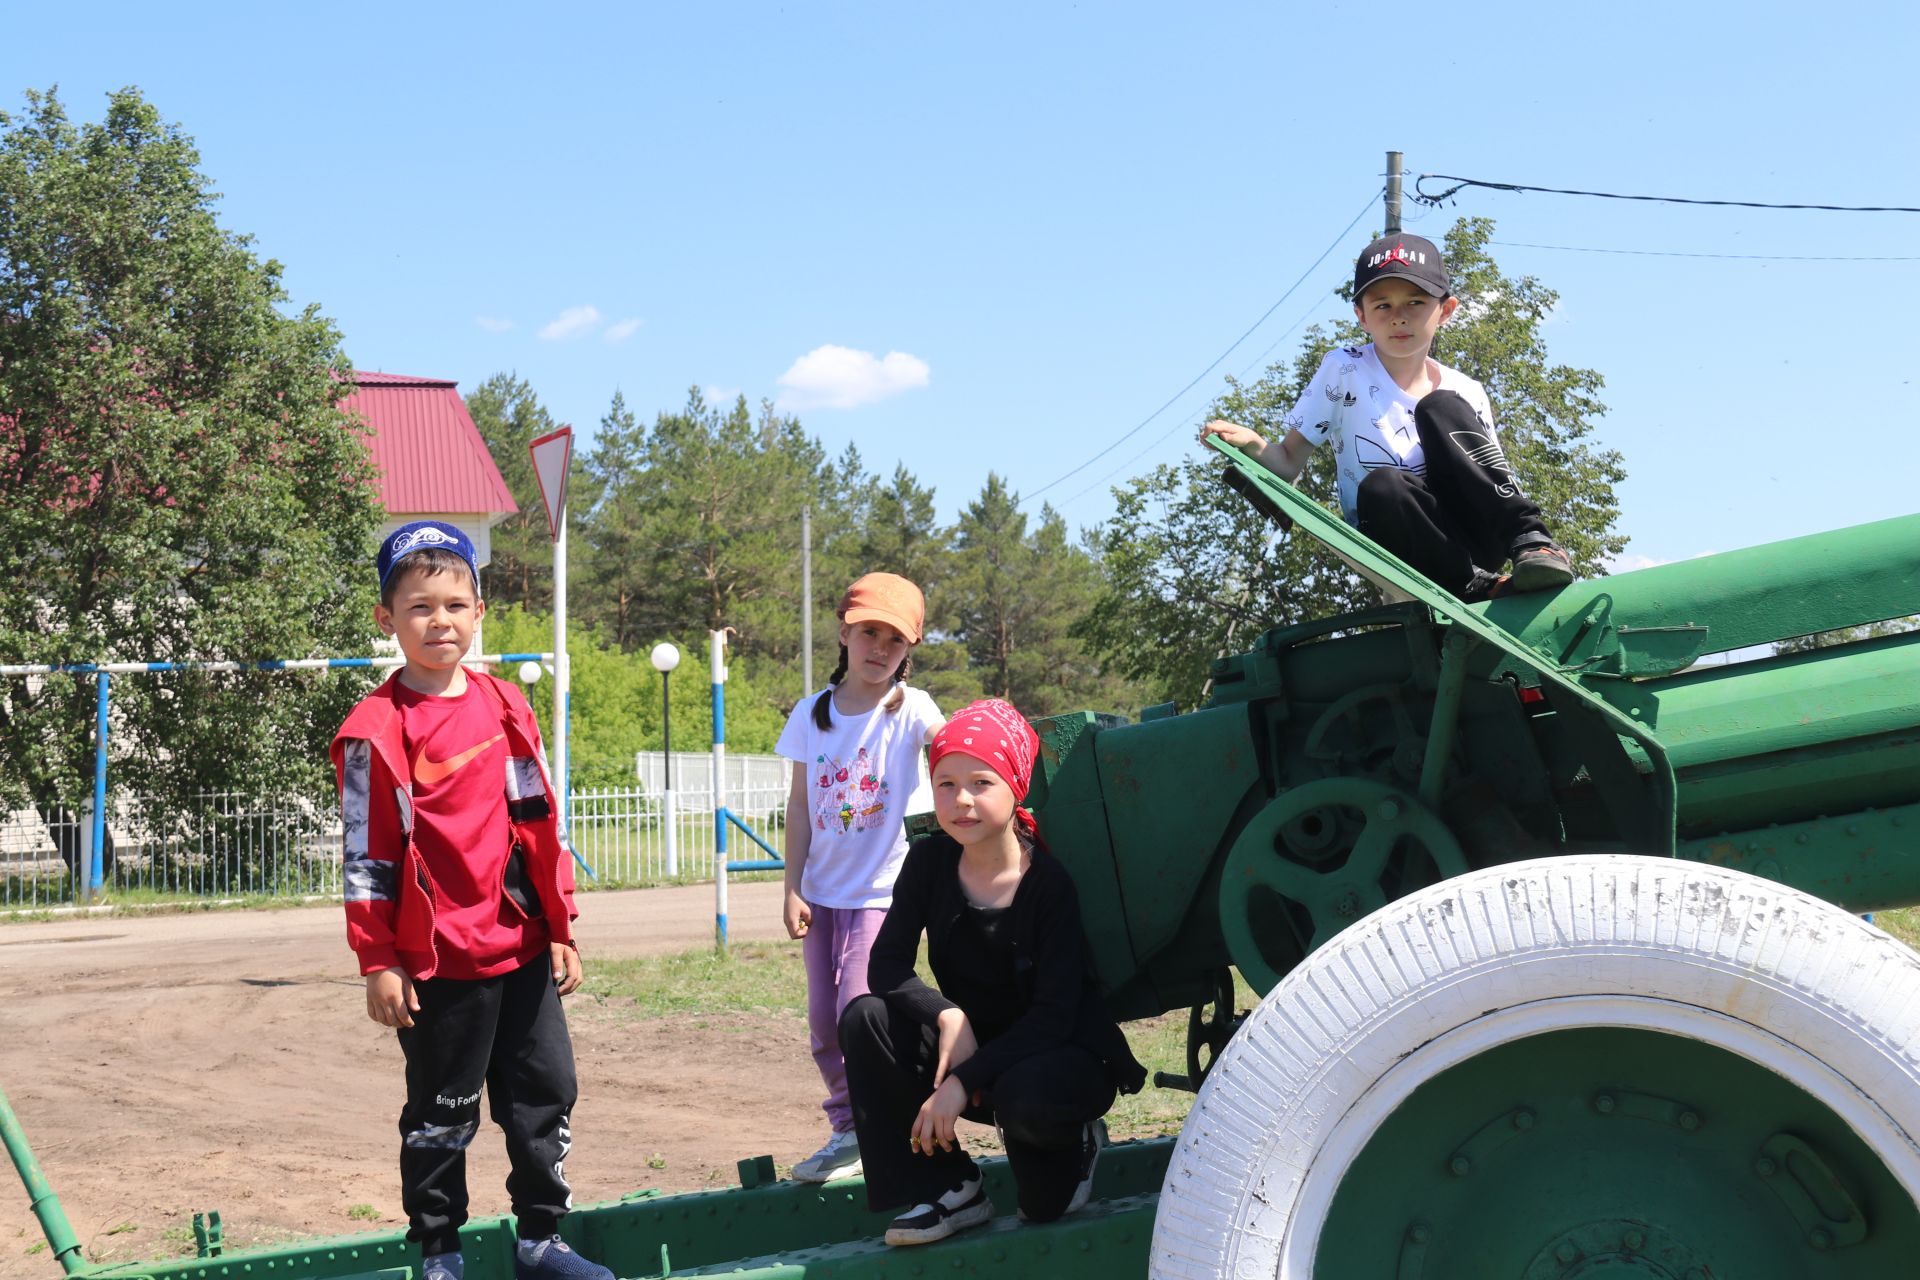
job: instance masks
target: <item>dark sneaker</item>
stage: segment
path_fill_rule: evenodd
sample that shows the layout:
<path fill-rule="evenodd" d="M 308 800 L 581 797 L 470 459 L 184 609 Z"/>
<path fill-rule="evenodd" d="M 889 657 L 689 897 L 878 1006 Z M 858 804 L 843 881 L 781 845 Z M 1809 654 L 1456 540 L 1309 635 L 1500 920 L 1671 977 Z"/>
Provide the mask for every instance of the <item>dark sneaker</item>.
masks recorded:
<path fill-rule="evenodd" d="M 1080 1177 L 1072 1196 L 1063 1212 L 1069 1215 L 1084 1207 L 1090 1200 L 1099 1153 L 1109 1144 L 1109 1135 L 1103 1120 L 1093 1120 L 1085 1126 L 1082 1142 Z"/>
<path fill-rule="evenodd" d="M 1528 592 L 1555 589 L 1569 584 L 1574 578 L 1568 555 L 1553 544 L 1537 544 L 1520 550 L 1513 557 L 1510 590 L 1517 592 Z"/>
<path fill-rule="evenodd" d="M 920 1204 L 895 1218 L 887 1229 L 884 1239 L 889 1246 L 917 1245 L 935 1242 L 962 1230 L 988 1222 L 993 1217 L 993 1207 L 985 1193 L 982 1181 L 977 1174 L 930 1203 Z"/>
<path fill-rule="evenodd" d="M 519 1240 L 516 1245 L 514 1265 L 515 1280 L 616 1280 L 610 1269 L 586 1259 L 574 1251 L 557 1235 L 543 1240 Z"/>
<path fill-rule="evenodd" d="M 1493 574 L 1476 567 L 1473 578 L 1459 594 L 1463 602 L 1476 603 L 1496 598 L 1512 589 L 1510 577 L 1504 574 Z"/>
<path fill-rule="evenodd" d="M 796 1182 L 824 1183 L 859 1176 L 862 1172 L 862 1159 L 855 1132 L 848 1130 L 834 1132 L 823 1147 L 793 1167 L 792 1176 Z"/>

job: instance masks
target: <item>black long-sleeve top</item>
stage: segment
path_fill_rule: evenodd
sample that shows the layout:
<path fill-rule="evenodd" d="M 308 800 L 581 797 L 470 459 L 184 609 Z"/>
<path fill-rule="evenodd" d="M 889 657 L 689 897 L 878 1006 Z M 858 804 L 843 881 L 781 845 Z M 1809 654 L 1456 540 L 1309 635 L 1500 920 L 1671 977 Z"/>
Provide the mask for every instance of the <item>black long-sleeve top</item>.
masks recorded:
<path fill-rule="evenodd" d="M 989 1088 L 1004 1070 L 1034 1053 L 1079 1043 L 1104 1063 L 1117 1090 L 1137 1093 L 1146 1076 L 1107 1010 L 1086 964 L 1077 893 L 1067 869 L 1044 850 L 1036 849 L 1011 901 L 993 927 L 994 949 L 1012 961 L 1007 966 L 979 953 L 983 930 L 964 919 L 970 907 L 958 876 L 961 846 L 943 833 L 918 840 L 909 851 L 893 889 L 892 904 L 869 955 L 868 989 L 920 1024 L 933 1026 L 943 1010 L 957 1007 L 965 1013 L 980 1043 L 977 1053 L 953 1070 L 970 1093 Z M 914 966 L 923 931 L 937 990 L 917 976 Z"/>

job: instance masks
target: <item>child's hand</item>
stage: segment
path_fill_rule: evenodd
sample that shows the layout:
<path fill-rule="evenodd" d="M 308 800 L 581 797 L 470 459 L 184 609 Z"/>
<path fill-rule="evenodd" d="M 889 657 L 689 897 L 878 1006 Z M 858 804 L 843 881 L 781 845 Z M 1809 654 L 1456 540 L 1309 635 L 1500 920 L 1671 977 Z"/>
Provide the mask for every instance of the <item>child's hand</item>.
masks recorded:
<path fill-rule="evenodd" d="M 553 943 L 549 946 L 553 980 L 557 987 L 557 994 L 563 997 L 571 994 L 579 988 L 583 979 L 583 966 L 578 953 L 571 944 Z"/>
<path fill-rule="evenodd" d="M 366 975 L 367 1012 L 370 1019 L 381 1025 L 396 1028 L 411 1028 L 414 1024 L 411 1014 L 421 1010 L 413 982 L 404 969 L 395 966 Z"/>
<path fill-rule="evenodd" d="M 957 1144 L 956 1122 L 968 1102 L 968 1094 L 958 1077 L 951 1076 L 922 1104 L 910 1132 L 910 1145 L 921 1154 L 932 1156 L 936 1150 L 953 1150 Z"/>
<path fill-rule="evenodd" d="M 789 889 L 786 893 L 783 911 L 783 921 L 791 939 L 802 939 L 810 929 L 811 915 L 811 907 L 798 892 Z"/>
<path fill-rule="evenodd" d="M 1215 419 L 1205 424 L 1202 429 L 1202 439 L 1211 436 L 1217 436 L 1226 442 L 1240 448 L 1258 451 L 1264 447 L 1265 441 L 1262 436 L 1250 429 L 1228 421 Z"/>

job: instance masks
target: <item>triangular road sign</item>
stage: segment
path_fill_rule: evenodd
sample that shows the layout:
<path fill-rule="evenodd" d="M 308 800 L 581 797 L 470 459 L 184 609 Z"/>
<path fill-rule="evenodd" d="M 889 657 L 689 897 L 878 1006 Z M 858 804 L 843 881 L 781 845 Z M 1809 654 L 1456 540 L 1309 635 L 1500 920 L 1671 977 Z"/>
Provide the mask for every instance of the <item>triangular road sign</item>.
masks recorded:
<path fill-rule="evenodd" d="M 550 528 L 550 535 L 555 541 L 559 538 L 565 503 L 565 494 L 572 443 L 572 428 L 565 426 L 532 441 L 529 448 L 537 480 L 541 490 Z"/>

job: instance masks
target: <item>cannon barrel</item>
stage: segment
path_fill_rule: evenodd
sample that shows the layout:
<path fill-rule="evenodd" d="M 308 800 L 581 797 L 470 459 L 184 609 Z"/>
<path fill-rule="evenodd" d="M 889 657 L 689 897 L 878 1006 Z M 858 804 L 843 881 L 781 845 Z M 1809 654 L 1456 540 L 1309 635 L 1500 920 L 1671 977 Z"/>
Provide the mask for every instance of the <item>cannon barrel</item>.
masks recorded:
<path fill-rule="evenodd" d="M 1503 597 L 1475 607 L 1484 616 L 1548 657 L 1566 649 L 1571 628 L 1600 605 L 1609 617 L 1631 628 L 1706 627 L 1704 652 L 1722 652 L 1920 613 L 1920 515 L 1912 515 L 1576 582 L 1558 592 Z"/>

